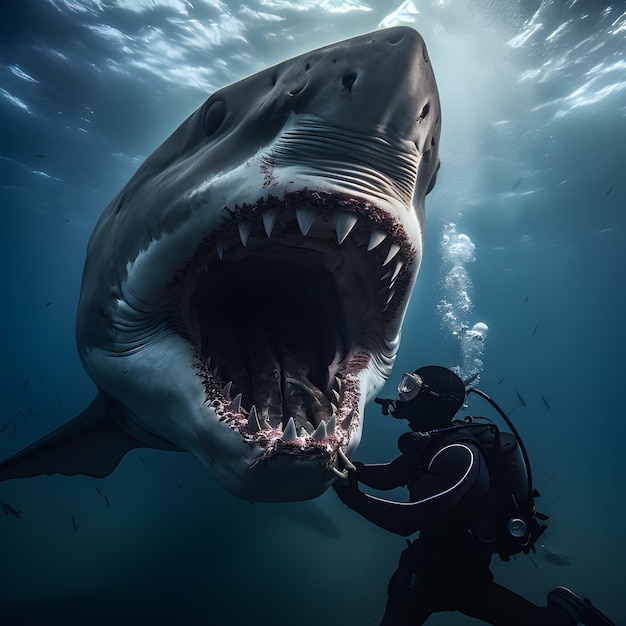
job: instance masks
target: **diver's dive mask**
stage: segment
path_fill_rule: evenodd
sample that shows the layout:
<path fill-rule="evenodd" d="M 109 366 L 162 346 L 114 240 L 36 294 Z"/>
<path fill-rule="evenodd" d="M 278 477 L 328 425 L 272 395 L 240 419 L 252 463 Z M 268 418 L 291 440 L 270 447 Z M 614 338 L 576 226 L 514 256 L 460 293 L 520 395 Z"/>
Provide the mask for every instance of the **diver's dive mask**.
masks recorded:
<path fill-rule="evenodd" d="M 447 401 L 459 402 L 459 399 L 454 395 L 440 391 L 426 384 L 420 376 L 416 373 L 404 373 L 397 387 L 399 401 L 408 402 L 416 398 L 419 393 L 423 391 L 436 398 Z"/>
<path fill-rule="evenodd" d="M 424 388 L 428 389 L 419 375 L 414 373 L 404 373 L 397 387 L 398 396 L 398 400 L 406 402 L 413 400 L 420 392 Z"/>
<path fill-rule="evenodd" d="M 375 398 L 375 402 L 382 405 L 382 411 L 384 415 L 390 414 L 401 419 L 406 417 L 401 411 L 401 415 L 394 415 L 394 411 L 398 408 L 396 403 L 405 403 L 415 399 L 422 390 L 427 391 L 432 391 L 434 395 L 440 396 L 440 394 L 431 390 L 431 388 L 423 382 L 422 378 L 417 373 L 404 373 L 397 387 L 398 396 L 396 400 L 379 398 Z"/>
<path fill-rule="evenodd" d="M 381 405 L 384 416 L 389 414 L 398 419 L 413 419 L 421 415 L 440 418 L 451 419 L 461 406 L 465 397 L 465 387 L 462 380 L 450 369 L 439 366 L 425 366 L 412 373 L 407 372 L 403 374 L 397 387 L 398 396 L 395 400 L 376 398 L 375 402 Z"/>

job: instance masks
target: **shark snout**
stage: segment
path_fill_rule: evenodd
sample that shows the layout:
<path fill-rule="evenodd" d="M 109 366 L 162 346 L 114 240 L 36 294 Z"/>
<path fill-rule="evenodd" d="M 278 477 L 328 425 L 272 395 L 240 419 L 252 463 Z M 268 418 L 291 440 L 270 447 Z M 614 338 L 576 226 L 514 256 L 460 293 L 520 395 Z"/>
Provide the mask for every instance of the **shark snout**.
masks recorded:
<path fill-rule="evenodd" d="M 350 40 L 350 45 L 329 46 L 301 56 L 296 63 L 279 69 L 274 87 L 274 97 L 297 114 L 313 113 L 330 121 L 335 125 L 353 129 L 365 129 L 379 136 L 401 137 L 414 142 L 421 155 L 439 143 L 440 115 L 438 94 L 430 59 L 423 40 L 415 30 L 404 26 L 375 32 Z"/>

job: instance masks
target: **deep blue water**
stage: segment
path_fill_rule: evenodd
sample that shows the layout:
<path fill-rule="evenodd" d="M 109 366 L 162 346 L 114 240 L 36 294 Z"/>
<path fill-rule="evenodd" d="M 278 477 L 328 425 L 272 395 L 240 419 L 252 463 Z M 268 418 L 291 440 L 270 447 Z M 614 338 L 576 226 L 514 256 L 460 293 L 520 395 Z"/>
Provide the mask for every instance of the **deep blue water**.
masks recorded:
<path fill-rule="evenodd" d="M 591 598 L 619 624 L 626 622 L 623 586 L 626 552 L 623 536 L 626 428 L 623 415 L 626 201 L 626 4 L 577 0 L 508 2 L 432 0 L 421 2 L 334 0 L 222 2 L 171 0 L 2 0 L 0 23 L 0 238 L 2 289 L 2 392 L 0 456 L 6 457 L 81 411 L 94 396 L 94 387 L 80 366 L 74 343 L 75 313 L 87 240 L 99 214 L 146 156 L 215 89 L 306 50 L 386 25 L 411 22 L 425 38 L 438 81 L 443 110 L 442 165 L 435 190 L 427 198 L 428 224 L 424 259 L 405 324 L 403 341 L 388 393 L 402 372 L 424 364 L 461 365 L 462 345 L 441 318 L 442 300 L 451 304 L 460 324 L 486 323 L 490 332 L 482 345 L 480 386 L 500 402 L 522 432 L 533 464 L 542 509 L 551 515 L 550 528 L 536 554 L 494 567 L 499 581 L 539 603 L 553 586 L 564 584 Z M 153 451 L 131 453 L 107 479 L 44 477 L 1 484 L 0 498 L 23 512 L 21 518 L 0 514 L 0 615 L 8 624 L 206 624 L 222 626 L 329 623 L 350 626 L 378 623 L 403 540 L 371 526 L 327 494 L 312 503 L 251 505 L 229 496 L 188 456 Z M 387 421 L 371 406 L 356 459 L 380 463 L 392 457 L 402 424 Z M 465 235 L 473 253 L 460 263 L 442 240 L 445 234 Z M 457 266 L 471 307 L 464 311 L 445 278 Z M 478 623 L 456 615 L 439 615 L 429 625 Z"/>

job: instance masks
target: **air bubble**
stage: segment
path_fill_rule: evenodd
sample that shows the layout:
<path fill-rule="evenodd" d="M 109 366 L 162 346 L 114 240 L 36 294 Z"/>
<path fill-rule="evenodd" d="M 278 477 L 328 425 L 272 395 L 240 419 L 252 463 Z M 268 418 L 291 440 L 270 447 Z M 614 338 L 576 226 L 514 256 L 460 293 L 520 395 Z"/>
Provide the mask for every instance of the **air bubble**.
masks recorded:
<path fill-rule="evenodd" d="M 475 261 L 475 245 L 466 234 L 458 233 L 454 223 L 445 224 L 441 242 L 443 270 L 442 284 L 443 296 L 437 307 L 443 329 L 455 338 L 457 342 L 458 367 L 453 368 L 462 379 L 477 382 L 483 369 L 482 357 L 485 349 L 485 342 L 488 332 L 488 326 L 483 322 L 478 322 L 471 325 L 468 319 L 473 310 L 472 293 L 472 282 L 466 266 Z"/>

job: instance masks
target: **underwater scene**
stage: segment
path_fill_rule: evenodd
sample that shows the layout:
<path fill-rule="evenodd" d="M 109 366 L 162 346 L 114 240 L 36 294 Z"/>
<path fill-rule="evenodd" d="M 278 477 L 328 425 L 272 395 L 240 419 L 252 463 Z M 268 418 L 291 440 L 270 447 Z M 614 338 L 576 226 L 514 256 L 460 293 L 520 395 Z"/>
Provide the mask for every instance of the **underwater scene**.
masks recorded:
<path fill-rule="evenodd" d="M 87 244 L 101 214 L 150 154 L 216 90 L 316 48 L 389 27 L 410 25 L 424 37 L 441 101 L 440 167 L 435 186 L 426 198 L 423 258 L 403 323 L 401 341 L 390 377 L 376 395 L 395 399 L 399 377 L 424 365 L 443 365 L 494 399 L 520 432 L 531 460 L 538 510 L 550 517 L 533 553 L 491 563 L 496 581 L 542 606 L 550 589 L 563 585 L 588 598 L 617 624 L 626 624 L 624 518 L 626 422 L 624 415 L 626 268 L 626 5 L 622 2 L 583 0 L 194 0 L 0 0 L 0 236 L 2 303 L 0 460 L 4 460 L 81 413 L 95 398 L 98 390 L 81 363 L 76 345 L 76 320 Z M 388 583 L 407 541 L 374 525 L 342 504 L 332 489 L 300 502 L 254 502 L 232 495 L 191 454 L 142 447 L 130 451 L 107 477 L 48 475 L 0 481 L 0 626 L 208 625 L 213 626 L 357 626 L 381 623 Z M 409 425 L 382 414 L 380 404 L 367 403 L 360 446 L 350 448 L 351 460 L 384 464 L 398 456 L 397 441 Z M 426 623 L 443 626 L 483 623 L 457 613 L 437 613 Z M 472 394 L 459 414 L 497 417 L 487 403 Z M 242 279 L 243 288 L 225 287 L 229 296 L 247 307 L 246 286 L 254 281 Z M 406 500 L 404 489 L 389 496 Z"/>

